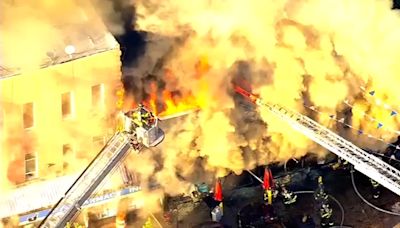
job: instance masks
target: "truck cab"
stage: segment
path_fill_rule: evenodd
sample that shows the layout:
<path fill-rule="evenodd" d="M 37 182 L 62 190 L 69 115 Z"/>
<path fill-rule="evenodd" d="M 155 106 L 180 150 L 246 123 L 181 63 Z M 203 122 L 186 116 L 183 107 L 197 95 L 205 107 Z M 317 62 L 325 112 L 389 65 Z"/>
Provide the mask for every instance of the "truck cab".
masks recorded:
<path fill-rule="evenodd" d="M 133 136 L 130 138 L 136 138 L 137 142 L 142 144 L 147 147 L 154 147 L 161 143 L 165 136 L 164 132 L 159 128 L 158 123 L 159 119 L 151 112 L 142 105 L 139 105 L 139 107 L 124 113 L 124 127 L 123 131 Z"/>

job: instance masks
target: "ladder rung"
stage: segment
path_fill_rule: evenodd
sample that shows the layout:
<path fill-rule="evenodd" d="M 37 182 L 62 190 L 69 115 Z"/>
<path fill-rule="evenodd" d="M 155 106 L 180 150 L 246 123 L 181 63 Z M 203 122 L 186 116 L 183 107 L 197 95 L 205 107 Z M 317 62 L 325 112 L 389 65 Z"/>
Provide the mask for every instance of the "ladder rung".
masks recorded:
<path fill-rule="evenodd" d="M 115 162 L 115 158 L 122 152 L 126 153 L 125 145 L 129 144 L 127 138 L 121 134 L 117 133 L 111 139 L 100 153 L 101 153 L 91 164 L 85 172 L 73 185 L 68 193 L 61 200 L 59 204 L 55 207 L 53 211 L 45 220 L 42 227 L 57 227 L 63 224 L 68 214 L 74 213 L 75 209 L 80 210 L 83 202 L 85 202 L 87 195 L 82 193 L 93 191 L 98 187 L 95 184 L 104 173 L 108 173 L 116 163 Z"/>
<path fill-rule="evenodd" d="M 400 195 L 400 171 L 375 156 L 368 153 L 358 147 L 335 133 L 324 127 L 308 117 L 296 112 L 277 105 L 272 105 L 268 104 L 263 107 L 266 107 L 273 113 L 281 119 L 284 120 L 293 127 L 301 132 L 314 141 L 325 147 L 354 165 L 362 165 L 366 169 L 364 175 L 375 177 L 377 172 L 383 177 L 376 180 L 377 182 L 387 187 L 392 191 L 399 195 Z M 368 172 L 375 172 L 373 174 Z"/>

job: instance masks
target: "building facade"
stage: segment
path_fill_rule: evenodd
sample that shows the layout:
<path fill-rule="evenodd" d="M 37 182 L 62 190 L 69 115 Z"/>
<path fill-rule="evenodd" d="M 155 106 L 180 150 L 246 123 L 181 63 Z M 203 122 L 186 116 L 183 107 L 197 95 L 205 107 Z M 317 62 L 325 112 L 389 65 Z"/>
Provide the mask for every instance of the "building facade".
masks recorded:
<path fill-rule="evenodd" d="M 1 177 L 1 188 L 8 188 L 12 185 L 17 185 L 38 179 L 61 175 L 82 170 L 99 150 L 109 134 L 113 132 L 116 92 L 120 86 L 121 71 L 120 52 L 117 42 L 112 38 L 114 42 L 106 49 L 96 50 L 83 57 L 79 56 L 58 64 L 31 71 L 0 78 L 1 136 L 1 168 L 0 173 L 6 174 Z"/>
<path fill-rule="evenodd" d="M 108 135 L 113 133 L 114 120 L 113 115 L 116 109 L 116 92 L 120 86 L 121 71 L 120 50 L 116 40 L 105 50 L 95 51 L 84 57 L 73 58 L 63 63 L 53 65 L 36 70 L 0 78 L 1 136 L 1 148 L 0 155 L 2 159 L 0 173 L 4 174 L 0 179 L 0 187 L 4 188 L 43 178 L 63 175 L 82 170 L 94 156 L 103 145 Z"/>
<path fill-rule="evenodd" d="M 121 77 L 121 51 L 118 43 L 109 32 L 93 7 L 88 2 L 79 2 L 67 11 L 73 13 L 72 20 L 47 20 L 46 25 L 59 35 L 51 42 L 51 37 L 47 39 L 52 45 L 36 45 L 47 48 L 35 48 L 26 51 L 26 56 L 20 56 L 26 59 L 32 56 L 43 58 L 41 66 L 36 69 L 24 69 L 16 62 L 7 61 L 4 49 L 12 50 L 19 47 L 19 43 L 0 40 L 0 191 L 0 226 L 15 227 L 22 224 L 35 222 L 38 213 L 43 213 L 56 203 L 77 177 L 87 166 L 104 145 L 110 136 L 115 132 L 118 92 L 122 90 Z M 104 186 L 108 188 L 121 184 L 121 175 L 108 178 Z M 43 53 L 30 53 L 33 49 Z M 25 38 L 32 43 L 36 39 Z"/>

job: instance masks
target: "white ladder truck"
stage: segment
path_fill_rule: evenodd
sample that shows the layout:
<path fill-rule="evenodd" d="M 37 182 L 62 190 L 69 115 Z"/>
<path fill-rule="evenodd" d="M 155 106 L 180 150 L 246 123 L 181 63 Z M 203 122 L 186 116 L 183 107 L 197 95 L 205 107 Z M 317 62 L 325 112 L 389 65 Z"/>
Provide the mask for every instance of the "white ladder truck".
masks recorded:
<path fill-rule="evenodd" d="M 86 168 L 53 208 L 39 226 L 43 228 L 58 228 L 65 227 L 75 216 L 79 212 L 82 205 L 96 189 L 107 175 L 119 165 L 129 152 L 132 149 L 138 152 L 144 147 L 153 147 L 162 142 L 165 136 L 163 131 L 158 126 L 159 119 L 141 105 L 136 109 L 128 112 L 122 115 L 124 123 L 123 130 L 113 135 L 103 148 Z"/>
<path fill-rule="evenodd" d="M 377 157 L 365 151 L 313 120 L 299 113 L 276 104 L 269 104 L 264 102 L 257 96 L 248 92 L 237 86 L 235 86 L 236 93 L 237 92 L 250 100 L 259 107 L 268 109 L 269 111 L 282 120 L 288 123 L 291 127 L 300 132 L 309 138 L 353 165 L 355 169 L 374 180 L 391 191 L 400 196 L 400 171 Z"/>

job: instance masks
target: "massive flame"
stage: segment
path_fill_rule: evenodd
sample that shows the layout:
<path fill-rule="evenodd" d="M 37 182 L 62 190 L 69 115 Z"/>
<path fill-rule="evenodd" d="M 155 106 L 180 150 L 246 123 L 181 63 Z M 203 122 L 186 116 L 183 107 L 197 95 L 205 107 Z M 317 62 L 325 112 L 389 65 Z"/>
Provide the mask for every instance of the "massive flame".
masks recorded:
<path fill-rule="evenodd" d="M 193 69 L 195 81 L 199 90 L 196 96 L 190 92 L 178 91 L 169 91 L 167 88 L 160 92 L 157 86 L 157 82 L 150 82 L 150 93 L 147 100 L 146 98 L 142 103 L 148 107 L 151 111 L 160 117 L 163 117 L 187 111 L 193 110 L 197 110 L 206 107 L 208 98 L 207 94 L 209 93 L 207 84 L 207 80 L 203 78 L 210 68 L 207 56 L 202 55 L 194 66 Z M 172 70 L 167 68 L 164 72 L 163 79 L 167 81 L 172 80 L 177 80 Z M 133 105 L 135 106 L 138 104 L 134 103 Z"/>
<path fill-rule="evenodd" d="M 260 116 L 244 113 L 240 103 L 232 94 L 231 87 L 232 78 L 240 74 L 261 98 L 267 102 L 276 103 L 309 115 L 322 124 L 331 127 L 341 135 L 346 136 L 342 126 L 326 115 L 314 113 L 304 107 L 304 102 L 312 105 L 322 112 L 342 117 L 347 107 L 342 102 L 347 99 L 353 106 L 353 115 L 349 121 L 355 128 L 360 128 L 372 135 L 379 137 L 383 135 L 383 129 L 377 129 L 376 124 L 359 111 L 365 112 L 396 130 L 400 125 L 400 115 L 391 117 L 389 111 L 368 99 L 360 87 L 368 84 L 366 90 L 378 90 L 376 97 L 394 108 L 399 101 L 398 88 L 400 67 L 396 62 L 400 52 L 393 45 L 400 37 L 397 27 L 400 23 L 398 12 L 392 11 L 389 0 L 330 0 L 326 1 L 312 0 L 288 0 L 280 1 L 258 0 L 244 2 L 240 0 L 222 1 L 202 1 L 165 0 L 162 4 L 154 0 L 137 0 L 135 6 L 137 17 L 135 28 L 165 37 L 184 37 L 164 63 L 169 72 L 162 78 L 167 86 L 150 97 L 158 97 L 164 105 L 156 111 L 160 114 L 180 111 L 189 105 L 203 108 L 195 117 L 186 119 L 173 126 L 162 145 L 163 168 L 160 172 L 151 173 L 169 192 L 177 192 L 169 186 L 184 186 L 176 176 L 176 172 L 190 180 L 203 178 L 205 170 L 223 175 L 223 170 L 232 170 L 238 173 L 242 170 L 277 161 L 281 162 L 313 152 L 323 156 L 326 151 L 266 111 L 260 111 Z M 382 149 L 380 144 L 370 139 L 364 140 L 353 132 L 351 140 L 361 147 L 376 149 Z M 148 48 L 148 56 L 156 56 L 157 51 Z M 385 140 L 389 141 L 397 135 L 389 132 Z M 179 91 L 182 100 L 175 100 L 175 90 Z M 238 85 L 249 91 L 240 81 Z"/>
<path fill-rule="evenodd" d="M 152 90 L 147 100 L 143 101 L 143 104 L 149 108 L 152 112 L 160 117 L 163 117 L 177 113 L 201 108 L 199 103 L 196 98 L 191 94 L 183 94 L 185 95 L 175 94 L 174 96 L 174 92 L 166 90 L 162 91 L 159 99 L 157 95 L 158 93 L 155 83 L 151 83 Z M 162 105 L 156 105 L 160 103 Z"/>

